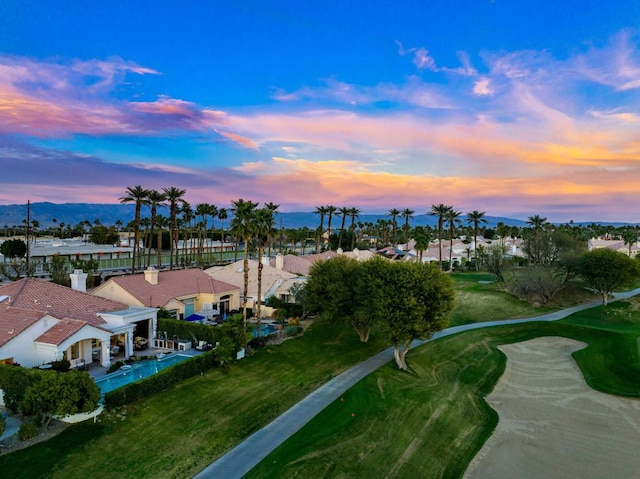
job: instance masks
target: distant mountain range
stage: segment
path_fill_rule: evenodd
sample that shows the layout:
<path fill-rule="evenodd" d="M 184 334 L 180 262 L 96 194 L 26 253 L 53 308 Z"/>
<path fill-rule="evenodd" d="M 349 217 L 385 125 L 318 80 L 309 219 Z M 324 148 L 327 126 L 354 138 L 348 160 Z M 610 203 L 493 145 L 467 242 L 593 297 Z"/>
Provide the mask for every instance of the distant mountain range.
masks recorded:
<path fill-rule="evenodd" d="M 118 219 L 125 225 L 134 218 L 135 206 L 132 204 L 100 204 L 72 203 L 58 204 L 47 202 L 30 204 L 30 214 L 31 220 L 38 220 L 41 229 L 53 226 L 55 218 L 58 226 L 62 223 L 74 225 L 86 220 L 92 223 L 97 219 L 104 225 L 113 225 Z M 313 212 L 284 212 L 277 214 L 276 226 L 286 228 L 299 228 L 303 227 L 316 228 L 319 224 L 319 215 Z M 20 205 L 0 205 L 0 228 L 6 226 L 21 225 L 26 218 L 27 212 L 27 204 Z M 487 227 L 494 228 L 499 221 L 511 226 L 526 226 L 526 221 L 503 217 L 486 216 Z M 437 225 L 437 217 L 425 214 L 416 214 L 410 221 L 411 226 Z M 361 213 L 356 220 L 360 222 L 375 222 L 379 219 L 390 219 L 390 215 Z M 332 222 L 332 228 L 340 228 L 342 218 L 334 216 Z M 623 226 L 629 223 L 615 222 L 596 222 L 600 224 L 615 226 Z M 149 216 L 149 208 L 143 208 L 143 216 Z M 399 225 L 403 225 L 404 220 L 398 216 L 397 221 Z M 352 218 L 347 218 L 346 225 L 350 224 Z M 593 222 L 575 223 L 576 224 L 590 224 Z M 166 209 L 161 214 L 168 216 Z M 328 220 L 325 216 L 325 227 Z M 215 227 L 219 227 L 218 219 Z"/>

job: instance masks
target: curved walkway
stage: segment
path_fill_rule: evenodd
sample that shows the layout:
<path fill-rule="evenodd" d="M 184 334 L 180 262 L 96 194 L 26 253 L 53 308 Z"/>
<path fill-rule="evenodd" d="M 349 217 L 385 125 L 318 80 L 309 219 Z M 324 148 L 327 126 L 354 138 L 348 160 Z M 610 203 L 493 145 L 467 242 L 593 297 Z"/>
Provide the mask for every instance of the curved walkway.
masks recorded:
<path fill-rule="evenodd" d="M 316 415 L 359 381 L 393 359 L 393 348 L 388 348 L 344 372 L 317 389 L 266 426 L 249 437 L 193 477 L 197 479 L 240 479 L 276 448 L 300 429 Z M 598 306 L 603 303 L 598 301 L 581 305 L 536 317 L 475 323 L 447 328 L 435 334 L 429 340 L 414 341 L 414 347 L 436 339 L 466 331 L 495 326 L 541 321 L 554 321 L 562 319 L 576 312 Z M 624 293 L 616 293 L 610 302 L 640 294 L 640 288 Z"/>

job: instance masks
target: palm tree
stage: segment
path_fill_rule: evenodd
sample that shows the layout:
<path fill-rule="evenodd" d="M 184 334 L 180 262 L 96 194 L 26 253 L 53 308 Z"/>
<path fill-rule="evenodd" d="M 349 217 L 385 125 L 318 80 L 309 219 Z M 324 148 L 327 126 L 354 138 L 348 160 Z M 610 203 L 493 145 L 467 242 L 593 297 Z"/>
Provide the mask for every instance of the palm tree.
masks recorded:
<path fill-rule="evenodd" d="M 215 219 L 218 214 L 218 207 L 213 204 L 208 204 L 208 213 L 211 217 L 211 237 L 210 242 L 207 235 L 207 241 L 209 253 L 207 257 L 209 265 L 213 263 L 214 250 L 213 247 L 213 240 L 215 228 Z"/>
<path fill-rule="evenodd" d="M 269 230 L 267 239 L 268 249 L 268 256 L 271 257 L 271 241 L 273 229 L 273 225 L 275 225 L 275 215 L 280 205 L 270 202 L 264 204 L 264 208 L 268 211 L 271 216 L 272 220 L 272 225 Z"/>
<path fill-rule="evenodd" d="M 131 269 L 131 273 L 135 273 L 136 267 L 136 259 L 138 248 L 138 238 L 140 226 L 140 222 L 141 208 L 144 203 L 145 205 L 149 194 L 149 190 L 144 189 L 141 185 L 137 185 L 134 187 L 126 187 L 125 195 L 119 199 L 120 203 L 135 203 L 134 228 L 134 240 Z"/>
<path fill-rule="evenodd" d="M 52 221 L 53 225 L 52 229 L 53 231 L 53 235 L 55 238 L 55 231 L 57 228 L 57 222 L 58 222 L 56 218 L 53 218 Z"/>
<path fill-rule="evenodd" d="M 229 218 L 228 217 L 228 213 L 227 209 L 223 208 L 219 208 L 218 211 L 218 217 L 221 221 L 221 242 L 220 255 L 220 259 L 221 263 L 223 261 L 224 239 L 224 221 Z"/>
<path fill-rule="evenodd" d="M 203 246 L 203 236 L 207 231 L 207 218 L 209 213 L 209 209 L 210 205 L 206 203 L 200 203 L 196 205 L 195 210 L 197 231 L 198 243 L 197 251 L 199 264 L 203 263 L 202 262 Z M 197 217 L 201 217 L 200 221 L 197 221 Z"/>
<path fill-rule="evenodd" d="M 414 210 L 408 208 L 404 208 L 401 213 L 400 211 L 400 216 L 404 218 L 405 222 L 404 223 L 403 229 L 405 233 L 405 250 L 408 250 L 409 236 L 410 229 L 409 220 L 413 218 Z"/>
<path fill-rule="evenodd" d="M 547 223 L 547 218 L 545 217 L 541 217 L 537 214 L 533 216 L 529 216 L 527 221 L 526 224 L 532 226 L 534 230 L 534 237 L 537 237 L 540 229 L 542 229 Z"/>
<path fill-rule="evenodd" d="M 453 240 L 455 236 L 456 232 L 456 228 L 460 222 L 459 218 L 462 213 L 461 211 L 457 211 L 452 208 L 448 212 L 446 218 L 449 228 L 450 240 L 449 263 L 449 271 L 452 271 L 453 267 L 452 262 L 452 252 Z"/>
<path fill-rule="evenodd" d="M 415 248 L 418 252 L 418 260 L 420 264 L 423 260 L 423 252 L 428 249 L 430 241 L 430 237 L 429 230 L 425 227 L 418 227 L 413 228 L 413 237 L 415 241 Z"/>
<path fill-rule="evenodd" d="M 397 209 L 392 207 L 386 215 L 391 216 L 392 234 L 391 238 L 391 242 L 395 245 L 396 240 L 397 220 L 398 214 L 399 216 L 401 212 Z"/>
<path fill-rule="evenodd" d="M 152 240 L 154 233 L 154 229 L 156 225 L 157 219 L 157 208 L 166 206 L 161 202 L 165 201 L 165 195 L 157 190 L 150 190 L 147 196 L 147 200 L 149 204 L 151 209 L 150 228 L 148 245 L 148 249 L 147 264 L 150 265 L 151 263 L 151 252 Z M 157 244 L 157 250 L 159 251 L 161 248 L 161 242 Z"/>
<path fill-rule="evenodd" d="M 176 253 L 176 262 L 177 260 L 178 228 L 177 225 L 177 215 L 180 201 L 186 193 L 186 190 L 171 186 L 163 189 L 164 194 L 169 204 L 170 211 L 169 226 L 170 248 L 170 263 L 169 267 L 172 271 L 174 264 L 174 250 Z"/>
<path fill-rule="evenodd" d="M 158 269 L 162 269 L 162 231 L 164 227 L 168 226 L 168 222 L 166 218 L 161 215 L 157 214 L 155 218 L 155 223 L 157 227 L 157 265 Z"/>
<path fill-rule="evenodd" d="M 329 249 L 331 244 L 331 242 L 330 244 L 331 238 L 331 232 L 332 218 L 338 208 L 332 205 L 326 205 L 328 220 L 328 231 Z"/>
<path fill-rule="evenodd" d="M 243 253 L 243 271 L 244 275 L 243 302 L 243 319 L 244 329 L 246 332 L 246 311 L 248 296 L 248 289 L 249 267 L 248 261 L 249 243 L 253 236 L 254 232 L 254 228 L 253 223 L 255 210 L 258 204 L 249 200 L 239 199 L 232 202 L 232 211 L 234 214 L 232 221 L 232 228 L 238 237 L 242 237 L 244 242 Z"/>
<path fill-rule="evenodd" d="M 336 214 L 342 217 L 341 224 L 341 226 L 339 236 L 338 247 L 342 249 L 342 240 L 345 227 L 345 223 L 350 211 L 350 208 L 346 207 L 340 207 L 338 213 Z"/>
<path fill-rule="evenodd" d="M 360 212 L 361 212 L 358 208 L 354 207 L 353 207 L 349 209 L 349 213 L 348 213 L 351 218 L 351 225 L 350 227 L 352 234 L 351 250 L 353 251 L 354 250 L 355 240 L 355 221 L 357 217 L 359 217 Z"/>
<path fill-rule="evenodd" d="M 318 206 L 320 207 L 316 207 L 315 213 L 320 215 L 320 224 L 317 230 L 316 242 L 316 246 L 315 253 L 318 254 L 319 252 L 319 244 L 322 233 L 323 235 L 324 223 L 324 217 L 328 212 L 327 207 L 323 206 Z"/>
<path fill-rule="evenodd" d="M 477 239 L 480 222 L 485 224 L 488 222 L 484 217 L 486 212 L 481 212 L 474 210 L 473 212 L 467 213 L 467 217 L 466 222 L 473 225 L 474 241 L 474 259 L 476 272 L 479 269 L 477 253 Z"/>
<path fill-rule="evenodd" d="M 445 218 L 450 210 L 454 208 L 448 205 L 440 204 L 436 205 L 432 205 L 430 210 L 429 215 L 436 216 L 438 217 L 438 232 L 439 254 L 439 266 L 442 270 L 442 239 L 443 225 Z"/>
<path fill-rule="evenodd" d="M 261 307 L 262 285 L 262 271 L 264 266 L 262 262 L 262 256 L 264 249 L 264 245 L 269 241 L 270 233 L 274 220 L 272 210 L 266 206 L 253 212 L 253 232 L 257 240 L 258 252 L 257 299 L 256 309 L 257 323 L 257 335 L 261 336 Z"/>
<path fill-rule="evenodd" d="M 191 207 L 190 203 L 181 199 L 179 211 L 183 217 L 177 220 L 177 236 L 175 241 L 176 243 L 176 263 L 179 263 L 177 246 L 180 235 L 183 238 L 183 252 L 182 263 L 183 265 L 190 264 L 193 260 L 191 255 L 194 250 L 194 239 L 193 230 L 196 217 L 194 210 Z M 184 226 L 184 232 L 180 234 L 179 227 Z"/>

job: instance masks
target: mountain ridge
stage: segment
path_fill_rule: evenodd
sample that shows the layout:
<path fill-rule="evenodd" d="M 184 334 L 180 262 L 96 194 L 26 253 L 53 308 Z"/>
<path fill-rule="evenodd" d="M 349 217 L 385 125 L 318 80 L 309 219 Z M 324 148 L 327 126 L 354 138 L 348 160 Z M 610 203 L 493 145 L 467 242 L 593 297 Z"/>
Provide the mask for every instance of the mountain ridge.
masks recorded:
<path fill-rule="evenodd" d="M 30 204 L 30 218 L 39 222 L 41 228 L 46 228 L 54 226 L 53 218 L 57 220 L 55 224 L 75 225 L 86 220 L 92 223 L 97 219 L 104 225 L 113 225 L 118 219 L 125 225 L 134 218 L 135 205 L 129 204 L 69 203 L 37 202 Z M 314 212 L 277 212 L 275 223 L 277 228 L 299 228 L 303 227 L 316 228 L 319 224 L 319 215 Z M 8 226 L 21 225 L 27 217 L 27 204 L 12 204 L 10 205 L 0 205 L 0 227 Z M 484 216 L 487 222 L 484 226 L 494 228 L 500 221 L 509 226 L 526 226 L 526 221 L 500 216 Z M 424 213 L 414 216 L 410 221 L 410 226 L 437 226 L 437 217 Z M 376 223 L 378 219 L 391 220 L 388 214 L 362 213 L 357 217 L 356 222 L 371 222 Z M 572 223 L 578 225 L 600 224 L 618 227 L 633 224 L 622 222 L 604 222 L 593 221 Z M 339 229 L 342 222 L 342 217 L 333 215 L 332 229 Z M 149 207 L 143 207 L 142 213 L 143 217 L 150 215 Z M 159 213 L 168 217 L 168 208 L 162 208 Z M 404 219 L 399 216 L 397 222 L 400 228 L 404 223 Z M 345 224 L 347 228 L 351 223 L 351 218 L 347 217 Z M 231 217 L 225 222 L 227 228 L 232 215 L 229 211 Z M 324 223 L 327 227 L 328 219 L 325 215 Z M 220 221 L 216 219 L 216 227 L 220 226 Z"/>

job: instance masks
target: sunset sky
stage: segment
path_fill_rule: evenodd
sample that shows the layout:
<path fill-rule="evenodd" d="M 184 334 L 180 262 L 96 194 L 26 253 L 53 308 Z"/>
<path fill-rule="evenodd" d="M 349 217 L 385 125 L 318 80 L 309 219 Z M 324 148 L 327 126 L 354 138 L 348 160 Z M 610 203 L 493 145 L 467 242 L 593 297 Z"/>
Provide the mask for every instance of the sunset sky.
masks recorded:
<path fill-rule="evenodd" d="M 0 4 L 0 205 L 28 201 L 116 203 L 128 186 L 186 188 L 189 203 L 208 202 L 224 208 L 237 198 L 281 204 L 280 211 L 310 211 L 321 205 L 355 207 L 370 213 L 409 208 L 425 214 L 434 203 L 450 204 L 465 213 L 472 210 L 521 219 L 538 213 L 552 221 L 640 221 L 640 2 L 583 0 L 355 1 L 45 1 L 3 0 Z"/>

